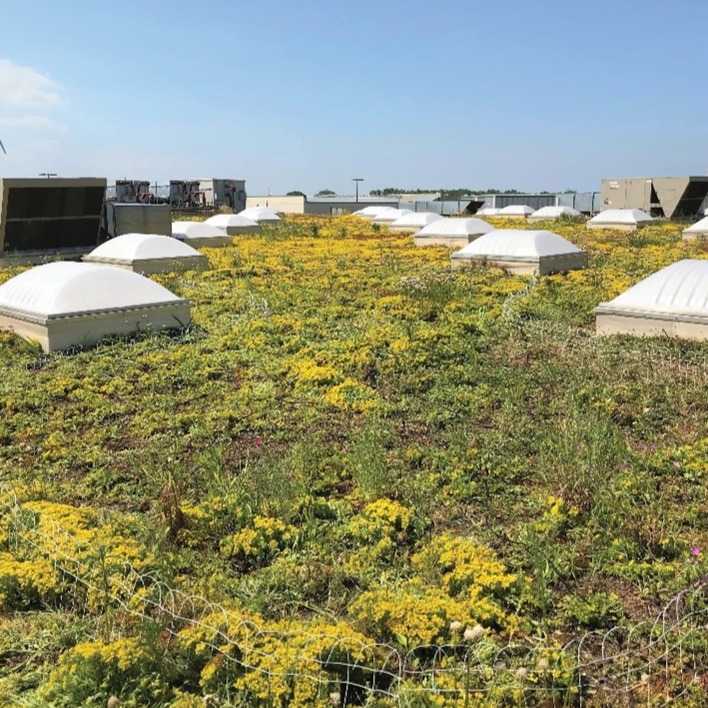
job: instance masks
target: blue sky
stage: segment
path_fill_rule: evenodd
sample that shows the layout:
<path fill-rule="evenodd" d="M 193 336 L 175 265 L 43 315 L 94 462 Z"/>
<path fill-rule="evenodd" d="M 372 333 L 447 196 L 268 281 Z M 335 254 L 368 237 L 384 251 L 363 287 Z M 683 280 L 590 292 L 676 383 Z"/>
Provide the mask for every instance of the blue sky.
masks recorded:
<path fill-rule="evenodd" d="M 344 4 L 318 0 L 254 2 L 205 0 L 200 2 L 128 3 L 79 0 L 0 0 L 0 136 L 9 154 L 0 156 L 0 176 L 33 176 L 46 170 L 65 176 L 89 175 L 159 181 L 211 176 L 246 179 L 249 194 L 328 189 L 351 194 L 353 177 L 363 177 L 362 192 L 384 186 L 598 190 L 601 177 L 700 174 L 708 172 L 708 67 L 705 44 L 708 4 L 703 0 L 490 1 L 486 2 L 367 0 Z"/>

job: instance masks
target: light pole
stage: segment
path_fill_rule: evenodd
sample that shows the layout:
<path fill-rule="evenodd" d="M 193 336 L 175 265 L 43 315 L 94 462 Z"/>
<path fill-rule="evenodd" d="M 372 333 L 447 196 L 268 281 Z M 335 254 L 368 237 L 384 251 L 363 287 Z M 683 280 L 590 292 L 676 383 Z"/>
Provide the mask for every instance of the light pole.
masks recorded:
<path fill-rule="evenodd" d="M 364 178 L 354 178 L 351 180 L 355 182 L 356 195 L 355 198 L 355 202 L 358 203 L 359 197 L 359 182 L 365 181 L 362 179 Z"/>
<path fill-rule="evenodd" d="M 57 176 L 57 173 L 50 173 L 46 172 L 44 173 L 39 173 L 39 176 L 44 176 L 48 179 L 51 177 Z"/>

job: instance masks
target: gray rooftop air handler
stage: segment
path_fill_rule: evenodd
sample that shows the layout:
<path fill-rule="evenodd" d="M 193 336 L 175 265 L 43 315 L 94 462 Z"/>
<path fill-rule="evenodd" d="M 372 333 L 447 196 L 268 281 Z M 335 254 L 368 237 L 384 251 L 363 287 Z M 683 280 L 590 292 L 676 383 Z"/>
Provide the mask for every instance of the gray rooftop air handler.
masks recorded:
<path fill-rule="evenodd" d="M 7 261 L 39 262 L 54 254 L 69 256 L 87 253 L 98 244 L 101 212 L 105 200 L 106 180 L 98 178 L 0 178 L 0 259 Z"/>
<path fill-rule="evenodd" d="M 206 206 L 205 194 L 201 189 L 199 180 L 171 180 L 169 185 L 170 195 L 170 204 L 175 209 L 187 210 L 192 209 L 200 209 Z"/>
<path fill-rule="evenodd" d="M 106 210 L 105 223 L 104 227 L 109 238 L 131 233 L 156 234 L 171 236 L 172 231 L 171 208 L 169 204 L 146 204 L 106 202 Z"/>
<path fill-rule="evenodd" d="M 692 217 L 699 214 L 702 203 L 708 197 L 708 176 L 688 176 L 684 177 L 650 177 L 603 179 L 601 185 L 602 203 L 605 208 L 622 209 L 639 209 L 655 217 L 664 217 L 670 219 Z"/>
<path fill-rule="evenodd" d="M 152 203 L 156 200 L 156 196 L 151 193 L 149 181 L 141 180 L 118 180 L 115 185 L 115 201 L 123 203 Z"/>

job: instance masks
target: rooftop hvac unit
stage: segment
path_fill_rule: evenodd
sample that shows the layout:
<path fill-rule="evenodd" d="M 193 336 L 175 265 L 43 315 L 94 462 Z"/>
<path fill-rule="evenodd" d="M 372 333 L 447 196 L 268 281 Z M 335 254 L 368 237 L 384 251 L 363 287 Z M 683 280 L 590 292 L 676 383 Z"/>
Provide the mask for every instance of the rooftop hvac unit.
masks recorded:
<path fill-rule="evenodd" d="M 115 186 L 115 201 L 123 203 L 146 203 L 151 201 L 150 183 L 148 181 L 134 180 L 118 180 Z"/>
<path fill-rule="evenodd" d="M 107 202 L 105 212 L 103 227 L 105 232 L 103 237 L 112 238 L 129 233 L 156 234 L 171 236 L 172 230 L 171 208 L 169 204 L 146 204 Z"/>
<path fill-rule="evenodd" d="M 71 255 L 87 253 L 98 244 L 101 214 L 106 192 L 106 180 L 99 178 L 45 178 L 39 179 L 7 178 L 0 180 L 0 256 L 10 256 L 26 262 L 38 262 L 53 254 Z"/>
<path fill-rule="evenodd" d="M 202 179 L 200 182 L 200 188 L 204 193 L 206 204 L 215 208 L 225 207 L 236 213 L 240 212 L 246 208 L 246 201 L 245 180 L 221 179 Z"/>
<path fill-rule="evenodd" d="M 176 209 L 197 209 L 202 208 L 206 205 L 205 192 L 201 189 L 199 180 L 170 180 L 170 205 Z"/>

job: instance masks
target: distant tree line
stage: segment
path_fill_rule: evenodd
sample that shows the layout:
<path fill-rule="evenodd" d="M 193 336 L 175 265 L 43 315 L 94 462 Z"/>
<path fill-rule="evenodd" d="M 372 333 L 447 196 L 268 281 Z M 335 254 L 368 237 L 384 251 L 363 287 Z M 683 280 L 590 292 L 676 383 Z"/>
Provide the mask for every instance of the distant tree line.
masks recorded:
<path fill-rule="evenodd" d="M 480 189 L 459 188 L 442 190 L 438 189 L 405 189 L 388 187 L 381 189 L 374 189 L 369 192 L 370 196 L 381 197 L 387 197 L 396 196 L 402 194 L 427 194 L 440 192 L 445 200 L 457 200 L 473 194 L 523 194 L 524 192 L 514 189 L 501 190 L 496 188 Z M 334 196 L 337 194 L 333 190 L 327 189 L 321 189 L 313 196 L 318 197 Z M 287 196 L 307 196 L 299 190 L 295 190 L 287 192 Z M 537 194 L 555 194 L 547 190 L 542 190 Z M 577 190 L 572 189 L 565 189 L 564 193 L 572 193 Z"/>

